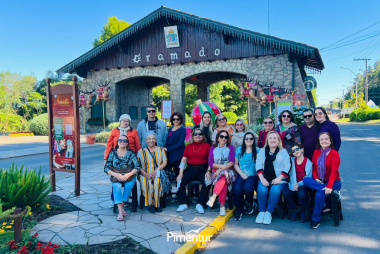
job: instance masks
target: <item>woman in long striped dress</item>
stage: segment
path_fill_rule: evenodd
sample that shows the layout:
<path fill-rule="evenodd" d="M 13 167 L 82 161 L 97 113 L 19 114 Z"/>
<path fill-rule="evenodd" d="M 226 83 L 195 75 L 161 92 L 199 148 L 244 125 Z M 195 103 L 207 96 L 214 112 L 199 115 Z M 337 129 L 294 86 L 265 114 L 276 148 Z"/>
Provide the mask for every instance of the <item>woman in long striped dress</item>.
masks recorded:
<path fill-rule="evenodd" d="M 163 193 L 163 185 L 165 185 L 168 180 L 165 178 L 165 174 L 163 170 L 167 164 L 167 156 L 165 151 L 163 148 L 156 146 L 156 136 L 154 132 L 149 132 L 146 138 L 146 141 L 149 147 L 139 150 L 137 155 L 139 162 L 140 160 L 141 167 L 139 179 L 140 181 L 142 193 L 145 198 L 145 206 L 149 206 L 149 212 L 153 213 L 158 212 L 162 212 L 162 208 L 160 206 L 160 198 Z"/>

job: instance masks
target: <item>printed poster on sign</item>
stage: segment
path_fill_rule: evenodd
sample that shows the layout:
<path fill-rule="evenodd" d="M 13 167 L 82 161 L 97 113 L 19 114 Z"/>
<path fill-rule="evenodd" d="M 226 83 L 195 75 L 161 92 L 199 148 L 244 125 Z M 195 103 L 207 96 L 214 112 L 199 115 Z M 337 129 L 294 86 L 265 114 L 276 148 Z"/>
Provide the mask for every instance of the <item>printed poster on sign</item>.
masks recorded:
<path fill-rule="evenodd" d="M 165 36 L 166 48 L 169 48 L 180 47 L 179 40 L 178 31 L 177 26 L 170 26 L 168 27 L 164 27 Z"/>
<path fill-rule="evenodd" d="M 75 169 L 74 150 L 75 139 L 74 136 L 74 113 L 73 96 L 69 94 L 53 95 L 52 98 L 52 105 L 54 130 L 53 141 L 53 167 L 60 169 Z"/>
<path fill-rule="evenodd" d="M 162 109 L 162 114 L 161 118 L 164 119 L 170 119 L 171 116 L 173 112 L 173 101 L 171 100 L 162 100 L 161 111 Z"/>

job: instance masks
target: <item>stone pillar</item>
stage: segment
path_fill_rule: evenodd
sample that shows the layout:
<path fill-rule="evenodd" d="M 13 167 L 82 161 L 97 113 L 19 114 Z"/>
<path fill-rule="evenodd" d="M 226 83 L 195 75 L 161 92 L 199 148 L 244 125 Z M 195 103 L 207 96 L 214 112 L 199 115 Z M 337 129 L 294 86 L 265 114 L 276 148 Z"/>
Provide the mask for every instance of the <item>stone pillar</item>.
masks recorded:
<path fill-rule="evenodd" d="M 171 79 L 170 82 L 170 97 L 173 101 L 173 112 L 181 112 L 185 118 L 185 81 L 181 79 Z"/>
<path fill-rule="evenodd" d="M 261 106 L 259 109 L 258 104 L 254 99 L 250 98 L 249 97 L 250 113 L 250 123 L 253 124 L 251 123 L 257 124 L 257 119 L 262 117 L 261 114 Z"/>
<path fill-rule="evenodd" d="M 210 96 L 209 93 L 209 85 L 204 83 L 205 84 L 198 85 L 197 88 L 198 95 L 198 99 L 200 99 L 204 102 L 205 101 L 209 101 Z"/>

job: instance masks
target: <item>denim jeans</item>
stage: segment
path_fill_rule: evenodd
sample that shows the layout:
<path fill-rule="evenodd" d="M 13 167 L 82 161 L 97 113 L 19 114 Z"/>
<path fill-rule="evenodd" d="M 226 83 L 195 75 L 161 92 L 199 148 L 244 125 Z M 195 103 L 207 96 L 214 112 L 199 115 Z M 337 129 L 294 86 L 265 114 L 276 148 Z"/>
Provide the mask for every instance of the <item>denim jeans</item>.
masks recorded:
<path fill-rule="evenodd" d="M 299 208 L 301 213 L 305 213 L 306 212 L 306 208 L 307 198 L 306 199 L 307 193 L 307 187 L 304 186 L 304 185 L 298 188 L 298 191 L 294 191 L 290 190 L 289 186 L 287 183 L 284 189 L 283 188 L 283 193 L 282 193 L 287 204 L 290 209 L 296 209 L 297 203 L 296 204 L 297 200 L 300 204 L 300 206 Z"/>
<path fill-rule="evenodd" d="M 252 204 L 253 200 L 253 198 L 254 190 L 257 189 L 257 186 L 259 179 L 257 175 L 250 176 L 246 179 L 245 180 L 238 174 L 233 186 L 233 193 L 237 214 L 238 214 L 242 212 L 244 204 L 244 196 L 245 196 L 248 203 Z"/>
<path fill-rule="evenodd" d="M 315 221 L 320 221 L 321 219 L 321 213 L 322 213 L 326 198 L 325 190 L 321 190 L 327 186 L 327 183 L 323 184 L 319 183 L 312 178 L 308 177 L 305 177 L 303 181 L 305 186 L 313 190 L 316 190 L 315 197 L 315 203 L 313 211 L 312 220 Z M 332 189 L 335 190 L 340 190 L 341 188 L 341 183 L 339 180 L 334 182 Z"/>
<path fill-rule="evenodd" d="M 259 181 L 257 192 L 258 199 L 259 205 L 259 212 L 264 212 L 269 211 L 267 212 L 273 213 L 276 206 L 280 197 L 282 191 L 287 183 L 283 183 L 276 185 L 265 186 Z"/>
<path fill-rule="evenodd" d="M 124 186 L 124 190 L 122 192 L 122 184 L 120 183 L 112 183 L 114 199 L 114 203 L 117 204 L 121 204 L 123 201 L 126 202 L 128 201 L 130 194 L 131 196 L 132 189 L 136 181 L 136 175 L 134 175 L 133 180 L 132 180 L 129 182 L 125 182 Z"/>

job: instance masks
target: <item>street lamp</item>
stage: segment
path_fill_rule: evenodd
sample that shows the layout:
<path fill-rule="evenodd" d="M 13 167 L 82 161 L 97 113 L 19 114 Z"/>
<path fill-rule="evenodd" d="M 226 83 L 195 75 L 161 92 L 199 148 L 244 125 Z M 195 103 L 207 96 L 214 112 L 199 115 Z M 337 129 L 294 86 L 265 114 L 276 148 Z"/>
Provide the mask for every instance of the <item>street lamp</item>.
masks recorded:
<path fill-rule="evenodd" d="M 356 79 L 355 78 L 356 90 L 356 108 L 358 108 L 358 98 L 357 87 L 357 83 L 358 83 Z M 354 73 L 351 69 L 344 67 L 340 67 L 343 69 L 345 69 L 351 71 L 355 76 L 356 78 L 358 75 Z"/>

